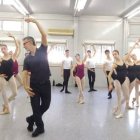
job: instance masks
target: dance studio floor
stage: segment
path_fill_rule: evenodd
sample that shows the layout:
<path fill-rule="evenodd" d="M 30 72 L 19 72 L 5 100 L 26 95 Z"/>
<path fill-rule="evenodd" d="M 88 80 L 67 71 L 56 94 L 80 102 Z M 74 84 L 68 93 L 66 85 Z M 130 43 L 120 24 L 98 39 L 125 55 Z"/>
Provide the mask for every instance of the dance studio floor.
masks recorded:
<path fill-rule="evenodd" d="M 59 92 L 60 88 L 52 87 L 52 100 L 51 105 L 49 110 L 43 117 L 45 124 L 45 133 L 36 138 L 32 138 L 30 133 L 26 131 L 27 124 L 25 121 L 26 116 L 31 114 L 31 110 L 30 106 L 29 99 L 22 88 L 20 88 L 16 100 L 11 103 L 11 109 L 12 111 L 10 115 L 0 116 L 0 140 L 30 140 L 34 139 L 39 140 L 140 140 L 140 109 L 136 108 L 136 106 L 134 110 L 127 111 L 124 110 L 125 114 L 124 118 L 118 120 L 113 117 L 112 112 L 112 108 L 115 102 L 115 94 L 113 95 L 113 99 L 109 100 L 106 98 L 107 94 L 107 89 L 98 89 L 98 91 L 93 93 L 88 93 L 86 88 L 85 97 L 86 102 L 83 106 L 76 103 L 77 95 L 77 88 L 71 88 L 70 90 L 73 94 L 69 95 Z M 0 104 L 2 104 L 2 100 L 0 97 Z"/>

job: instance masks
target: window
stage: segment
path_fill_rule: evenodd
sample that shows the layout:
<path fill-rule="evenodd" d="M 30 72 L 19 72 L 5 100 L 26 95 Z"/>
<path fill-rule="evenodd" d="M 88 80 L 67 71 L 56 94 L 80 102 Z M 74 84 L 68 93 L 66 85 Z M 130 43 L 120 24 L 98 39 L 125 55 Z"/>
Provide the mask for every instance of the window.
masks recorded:
<path fill-rule="evenodd" d="M 105 53 L 104 53 L 106 49 L 110 50 L 111 53 L 115 48 L 115 44 L 114 43 L 112 44 L 108 44 L 110 43 L 106 44 L 102 43 L 103 44 L 99 43 L 98 44 L 96 43 L 97 44 L 91 43 L 88 45 L 86 45 L 86 49 L 88 50 L 92 50 L 90 51 L 93 52 L 93 46 L 90 45 L 93 44 L 94 44 L 94 47 L 96 51 L 95 57 L 94 55 L 96 62 L 96 64 L 100 64 L 98 65 L 103 64 L 105 56 Z"/>
<path fill-rule="evenodd" d="M 18 21 L 3 21 L 3 25 L 2 26 L 4 31 L 22 31 L 22 22 Z"/>
<path fill-rule="evenodd" d="M 66 48 L 65 44 L 59 44 L 55 45 L 52 49 L 50 49 L 51 47 L 49 44 L 48 51 L 48 60 L 50 64 L 55 64 L 53 65 L 61 64 L 64 57 L 64 52 Z"/>
<path fill-rule="evenodd" d="M 61 64 L 64 57 L 64 53 L 66 49 L 66 43 L 61 43 L 57 44 L 52 47 L 53 43 L 54 42 L 52 42 L 48 44 L 48 60 L 50 65 L 60 65 Z M 37 46 L 39 47 L 40 46 L 40 42 L 36 44 L 38 45 Z"/>

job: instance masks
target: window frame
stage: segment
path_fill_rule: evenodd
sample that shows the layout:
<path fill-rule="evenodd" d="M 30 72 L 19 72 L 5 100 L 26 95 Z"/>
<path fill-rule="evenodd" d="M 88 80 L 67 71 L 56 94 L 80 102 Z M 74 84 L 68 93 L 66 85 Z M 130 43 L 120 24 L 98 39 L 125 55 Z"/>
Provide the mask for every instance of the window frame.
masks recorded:
<path fill-rule="evenodd" d="M 3 20 L 2 23 L 2 30 L 6 32 L 23 32 L 23 22 L 21 21 L 9 20 Z M 3 25 L 7 23 L 5 22 L 9 23 L 7 22 L 16 22 L 14 23 L 19 22 L 21 25 L 21 30 L 15 31 L 17 30 L 5 30 L 4 27 L 6 25 Z"/>
<path fill-rule="evenodd" d="M 4 19 L 0 19 L 1 25 L 0 24 L 1 28 L 0 31 L 6 32 L 10 32 L 15 34 L 19 33 L 17 34 L 23 34 L 24 32 L 24 24 L 23 20 L 19 20 L 15 19 L 16 20 L 12 19 L 14 20 Z M 4 30 L 4 22 L 9 22 L 7 21 L 12 22 L 20 22 L 21 24 L 21 29 L 22 30 L 18 31 L 12 30 L 14 31 L 10 30 Z"/>
<path fill-rule="evenodd" d="M 96 66 L 100 66 L 99 67 L 103 65 L 103 61 L 105 57 L 105 53 L 103 52 L 107 49 L 104 49 L 105 46 L 107 46 L 111 48 L 112 49 L 108 49 L 112 52 L 115 48 L 115 44 L 116 46 L 115 41 L 85 41 L 84 43 L 86 47 L 88 46 L 86 45 L 92 46 L 90 45 L 94 45 L 96 52 L 95 57 L 94 55 L 96 61 L 99 57 L 100 58 L 100 62 L 96 62 Z M 100 51 L 101 55 L 97 58 L 96 55 L 97 55 L 97 51 L 96 47 L 100 47 Z M 87 50 L 87 48 L 85 49 Z"/>
<path fill-rule="evenodd" d="M 67 40 L 48 40 L 48 51 L 50 47 L 49 46 L 54 44 L 59 45 L 65 45 L 64 48 L 63 54 L 67 48 Z M 48 55 L 48 61 L 50 66 L 53 67 L 51 66 L 60 67 L 62 65 L 62 61 L 61 59 L 59 63 L 54 63 L 49 61 L 49 53 Z M 37 49 L 41 44 L 41 40 L 40 39 L 36 39 L 37 41 L 36 40 Z M 51 49 L 51 51 L 52 51 L 52 50 Z M 51 53 L 51 52 L 50 51 L 50 53 Z M 64 56 L 63 55 L 63 57 L 64 57 Z"/>

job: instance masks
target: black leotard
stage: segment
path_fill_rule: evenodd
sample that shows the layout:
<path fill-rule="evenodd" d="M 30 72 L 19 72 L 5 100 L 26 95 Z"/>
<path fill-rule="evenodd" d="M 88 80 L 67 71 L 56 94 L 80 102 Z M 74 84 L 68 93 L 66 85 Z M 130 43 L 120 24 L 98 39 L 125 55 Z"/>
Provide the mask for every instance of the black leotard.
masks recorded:
<path fill-rule="evenodd" d="M 134 81 L 136 78 L 136 65 L 135 64 L 133 65 L 128 65 L 127 72 L 127 77 L 129 78 L 130 82 L 130 83 Z"/>
<path fill-rule="evenodd" d="M 8 77 L 4 78 L 8 81 L 13 75 L 13 70 L 12 72 L 13 64 L 13 60 L 11 59 L 7 60 L 2 60 L 1 64 L 1 68 L 0 73 L 2 74 L 4 74 Z"/>
<path fill-rule="evenodd" d="M 0 75 L 2 73 L 1 64 L 0 62 Z"/>
<path fill-rule="evenodd" d="M 122 86 L 122 84 L 123 84 L 127 76 L 127 69 L 125 64 L 121 65 L 117 65 L 117 67 L 115 69 L 117 73 L 116 75 L 114 71 L 112 74 L 113 81 L 114 80 L 118 80 Z"/>
<path fill-rule="evenodd" d="M 135 65 L 135 69 L 136 77 L 139 81 L 140 79 L 140 65 Z"/>

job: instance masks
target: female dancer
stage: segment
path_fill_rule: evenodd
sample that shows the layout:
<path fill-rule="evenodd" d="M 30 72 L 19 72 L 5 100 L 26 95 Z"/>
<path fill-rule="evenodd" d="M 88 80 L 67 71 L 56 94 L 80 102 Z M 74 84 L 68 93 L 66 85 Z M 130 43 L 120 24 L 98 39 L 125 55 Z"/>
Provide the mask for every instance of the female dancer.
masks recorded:
<path fill-rule="evenodd" d="M 124 61 L 126 65 L 127 69 L 128 84 L 129 90 L 129 98 L 130 100 L 130 95 L 132 91 L 132 90 L 134 87 L 136 83 L 136 67 L 137 67 L 134 62 L 133 60 L 132 62 L 131 55 L 132 51 L 134 50 L 136 46 L 138 46 L 139 39 L 134 45 L 130 51 L 129 50 L 129 54 L 128 52 L 124 57 Z M 130 107 L 127 109 L 132 109 Z"/>
<path fill-rule="evenodd" d="M 76 54 L 75 59 L 76 57 L 76 63 L 73 67 L 72 72 L 75 71 L 75 73 L 74 78 L 78 86 L 79 93 L 78 102 L 80 104 L 84 104 L 84 94 L 83 96 L 84 88 L 85 79 L 84 68 L 85 64 L 83 63 L 85 63 L 87 58 L 85 46 L 84 45 L 85 52 L 85 56 L 83 60 L 80 59 L 80 54 Z M 73 73 L 72 74 L 73 76 Z"/>
<path fill-rule="evenodd" d="M 136 79 L 135 86 L 135 97 L 133 99 L 132 103 L 134 106 L 135 100 L 136 102 L 136 107 L 139 107 L 139 91 L 140 77 L 140 60 L 137 60 L 137 56 L 134 54 L 132 54 L 131 57 L 133 61 L 135 64 L 135 71 L 134 71 Z"/>
<path fill-rule="evenodd" d="M 105 60 L 103 66 L 103 70 L 107 79 L 107 82 L 108 88 L 109 90 L 109 85 L 108 76 L 112 68 L 113 62 L 113 60 L 110 55 L 110 51 L 109 50 L 105 50 L 106 59 Z M 108 99 L 111 99 L 112 97 L 112 90 L 110 91 L 108 91 Z"/>
<path fill-rule="evenodd" d="M 14 36 L 10 34 L 9 33 L 9 37 L 11 37 L 15 40 L 16 50 L 17 48 L 16 53 L 13 53 L 11 50 L 9 53 L 13 60 L 13 72 L 14 76 L 19 83 L 20 85 L 19 84 L 18 88 L 22 86 L 22 81 L 21 77 L 19 73 L 19 68 L 18 61 L 17 60 L 20 54 L 20 46 L 19 48 L 20 42 L 18 41 L 16 41 Z"/>
<path fill-rule="evenodd" d="M 122 106 L 121 99 L 121 93 L 122 91 L 126 102 L 126 106 L 128 109 L 129 105 L 129 94 L 128 96 L 129 92 L 128 84 L 127 71 L 126 66 L 123 61 L 119 55 L 119 51 L 118 50 L 114 50 L 113 52 L 113 56 L 115 61 L 112 67 L 112 69 L 109 74 L 108 78 L 109 80 L 109 89 L 111 90 L 113 89 L 111 77 L 114 81 L 114 85 L 117 95 L 117 108 L 115 108 L 114 113 L 115 114 L 117 119 L 120 118 L 124 117 L 123 116 L 121 109 L 121 104 Z"/>
<path fill-rule="evenodd" d="M 0 45 L 1 46 L 1 50 L 3 54 L 3 57 L 1 63 L 1 74 L 3 74 L 7 77 L 5 77 L 6 82 L 7 80 L 9 84 L 12 91 L 12 95 L 8 98 L 9 101 L 13 101 L 11 100 L 15 99 L 15 97 L 17 94 L 17 87 L 14 76 L 13 75 L 13 60 L 9 54 L 8 50 L 7 45 L 3 44 Z M 17 45 L 16 45 L 16 49 L 14 53 L 16 56 L 17 52 Z M 17 44 L 17 43 L 16 39 L 12 37 L 14 39 L 15 43 L 16 44 Z M 9 37 L 11 37 L 10 35 Z"/>
<path fill-rule="evenodd" d="M 0 112 L 0 115 L 6 114 L 10 113 L 9 104 L 6 93 L 6 89 L 5 88 L 6 82 L 4 78 L 6 78 L 6 75 L 5 74 L 0 74 L 0 86 L 0 91 L 2 95 L 4 103 L 3 106 L 3 110 L 4 111 Z M 0 73 L 1 73 L 1 69 L 2 71 L 1 66 L 1 61 L 2 61 L 0 58 Z"/>

